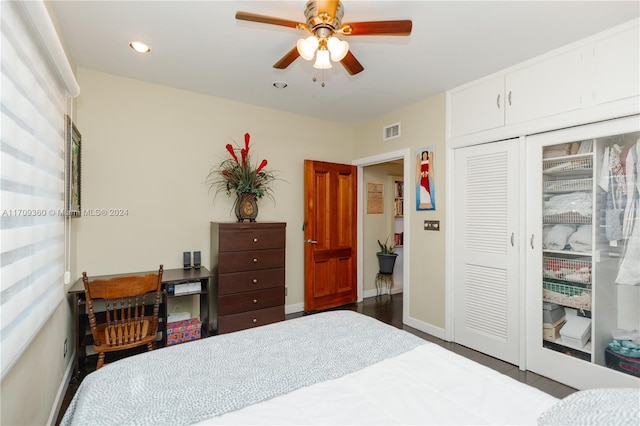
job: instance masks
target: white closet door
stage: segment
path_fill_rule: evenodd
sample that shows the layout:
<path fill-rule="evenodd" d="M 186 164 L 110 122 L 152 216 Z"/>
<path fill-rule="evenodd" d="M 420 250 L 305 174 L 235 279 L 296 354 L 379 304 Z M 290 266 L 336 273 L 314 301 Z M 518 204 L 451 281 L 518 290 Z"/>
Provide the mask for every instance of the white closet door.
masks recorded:
<path fill-rule="evenodd" d="M 455 150 L 454 207 L 454 244 L 456 248 L 454 262 L 454 341 L 458 343 L 513 364 L 519 364 L 519 257 L 518 253 L 519 201 L 519 140 L 509 140 Z"/>

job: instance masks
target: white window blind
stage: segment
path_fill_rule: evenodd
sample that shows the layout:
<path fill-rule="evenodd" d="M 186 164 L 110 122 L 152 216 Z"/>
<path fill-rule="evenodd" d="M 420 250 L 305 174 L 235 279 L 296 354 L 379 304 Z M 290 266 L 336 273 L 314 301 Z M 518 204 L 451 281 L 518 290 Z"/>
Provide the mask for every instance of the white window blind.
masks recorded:
<path fill-rule="evenodd" d="M 64 294 L 65 236 L 65 217 L 57 214 L 64 209 L 65 167 L 65 122 L 66 94 L 77 95 L 79 90 L 70 69 L 60 43 L 43 2 L 3 2 L 0 6 L 1 32 L 1 72 L 0 211 L 2 215 L 0 225 L 0 358 L 3 378 L 61 302 Z"/>

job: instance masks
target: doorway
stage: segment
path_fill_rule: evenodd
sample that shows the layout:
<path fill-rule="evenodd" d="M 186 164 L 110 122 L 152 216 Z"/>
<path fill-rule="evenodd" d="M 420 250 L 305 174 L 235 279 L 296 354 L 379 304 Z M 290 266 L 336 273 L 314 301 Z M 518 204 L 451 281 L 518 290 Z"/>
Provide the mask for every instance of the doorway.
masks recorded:
<path fill-rule="evenodd" d="M 370 166 L 401 162 L 402 168 L 400 174 L 404 182 L 410 182 L 410 170 L 411 152 L 409 148 L 355 160 L 352 164 L 358 167 L 358 216 L 357 220 L 358 232 L 357 276 L 358 302 L 370 293 L 364 289 L 370 289 L 374 282 L 377 265 L 377 260 L 373 254 L 377 251 L 377 242 L 364 237 L 369 230 L 365 228 L 365 215 L 367 215 L 367 183 L 365 179 L 365 168 Z M 409 314 L 410 288 L 409 280 L 410 252 L 410 240 L 409 229 L 411 209 L 407 208 L 403 213 L 401 228 L 403 236 L 402 261 L 397 265 L 402 281 L 403 303 L 402 316 L 405 324 Z M 404 191 L 404 204 L 409 207 L 413 201 L 412 191 Z M 392 189 L 392 181 L 389 179 L 379 183 L 383 183 L 388 195 Z M 394 238 L 395 230 L 390 218 L 388 227 L 390 238 Z M 392 209 L 390 203 L 383 209 Z M 365 286 L 365 276 L 367 280 Z"/>

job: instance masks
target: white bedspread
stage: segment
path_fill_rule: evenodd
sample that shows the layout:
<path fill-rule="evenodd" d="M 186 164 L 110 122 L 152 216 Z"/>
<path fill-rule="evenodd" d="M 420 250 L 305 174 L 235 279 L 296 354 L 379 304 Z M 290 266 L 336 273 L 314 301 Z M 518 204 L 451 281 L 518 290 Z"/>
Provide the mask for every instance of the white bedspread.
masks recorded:
<path fill-rule="evenodd" d="M 515 425 L 526 424 L 535 425 L 537 417 L 559 400 L 547 394 L 434 344 L 428 343 L 403 354 L 387 359 L 358 371 L 339 378 L 309 386 L 242 409 L 209 419 L 200 424 L 383 424 L 430 424 L 434 425 L 456 424 L 460 425 L 499 424 Z"/>

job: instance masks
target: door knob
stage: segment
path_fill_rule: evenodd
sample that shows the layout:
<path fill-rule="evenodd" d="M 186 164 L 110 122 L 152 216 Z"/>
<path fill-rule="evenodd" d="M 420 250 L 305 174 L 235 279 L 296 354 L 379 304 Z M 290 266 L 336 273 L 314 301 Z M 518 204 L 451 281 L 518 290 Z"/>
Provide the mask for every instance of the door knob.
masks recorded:
<path fill-rule="evenodd" d="M 306 242 L 309 244 L 317 244 L 317 241 L 310 239 L 309 238 Z"/>

